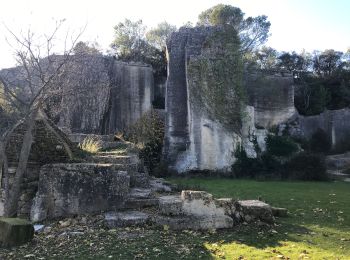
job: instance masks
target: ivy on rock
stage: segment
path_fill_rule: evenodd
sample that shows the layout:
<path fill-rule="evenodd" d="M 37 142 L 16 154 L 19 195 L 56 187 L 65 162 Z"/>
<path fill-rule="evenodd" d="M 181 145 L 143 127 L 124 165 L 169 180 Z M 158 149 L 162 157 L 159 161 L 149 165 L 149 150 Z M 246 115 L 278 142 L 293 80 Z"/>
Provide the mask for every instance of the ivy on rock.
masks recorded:
<path fill-rule="evenodd" d="M 211 119 L 220 123 L 228 130 L 240 133 L 246 98 L 246 94 L 242 84 L 243 70 L 242 58 L 240 51 L 240 41 L 236 30 L 231 26 L 222 26 L 213 32 L 206 40 L 203 45 L 201 55 L 191 58 L 188 64 L 188 78 L 191 103 L 195 105 L 197 110 L 207 115 Z"/>

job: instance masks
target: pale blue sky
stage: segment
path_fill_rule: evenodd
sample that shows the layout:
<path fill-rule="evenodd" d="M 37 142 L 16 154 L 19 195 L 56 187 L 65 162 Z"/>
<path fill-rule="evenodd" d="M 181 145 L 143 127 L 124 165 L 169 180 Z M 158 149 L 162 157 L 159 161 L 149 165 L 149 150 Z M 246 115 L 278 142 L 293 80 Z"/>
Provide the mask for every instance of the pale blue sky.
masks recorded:
<path fill-rule="evenodd" d="M 81 40 L 96 41 L 106 50 L 113 39 L 113 26 L 125 18 L 135 19 L 141 19 L 150 27 L 165 20 L 175 25 L 180 26 L 188 21 L 196 22 L 199 12 L 219 3 L 229 4 L 240 7 L 248 16 L 254 16 L 264 14 L 268 16 L 271 23 L 271 36 L 267 44 L 276 49 L 289 51 L 306 49 L 308 51 L 315 49 L 322 50 L 331 48 L 345 52 L 350 46 L 350 0 L 221 0 L 117 0 L 101 0 L 97 1 L 87 0 L 13 0 L 2 3 L 0 21 L 17 33 L 22 30 L 26 31 L 29 26 L 35 31 L 46 31 L 51 28 L 55 21 L 63 18 L 67 19 L 65 30 L 77 31 L 87 23 L 87 28 Z M 5 39 L 6 31 L 0 23 L 0 68 L 12 66 L 16 63 L 11 56 L 12 52 Z"/>

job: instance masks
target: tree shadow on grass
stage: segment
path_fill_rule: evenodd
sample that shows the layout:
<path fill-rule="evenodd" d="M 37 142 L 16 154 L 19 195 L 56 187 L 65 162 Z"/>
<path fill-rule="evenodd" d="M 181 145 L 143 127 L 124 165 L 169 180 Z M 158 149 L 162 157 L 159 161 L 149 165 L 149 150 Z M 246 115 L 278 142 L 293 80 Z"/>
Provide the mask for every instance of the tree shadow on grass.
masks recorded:
<path fill-rule="evenodd" d="M 294 235 L 302 235 L 309 234 L 310 230 L 302 226 L 290 224 L 284 224 L 282 228 L 282 226 L 277 227 L 264 225 L 263 226 L 259 226 L 254 223 L 247 225 L 239 225 L 232 228 L 234 229 L 220 230 L 215 234 L 211 236 L 208 240 L 209 243 L 214 243 L 218 241 L 225 240 L 225 243 L 230 243 L 234 242 L 240 244 L 244 244 L 248 246 L 254 247 L 258 249 L 263 249 L 269 247 L 276 247 L 281 246 L 283 241 L 301 242 L 301 240 L 296 239 Z"/>

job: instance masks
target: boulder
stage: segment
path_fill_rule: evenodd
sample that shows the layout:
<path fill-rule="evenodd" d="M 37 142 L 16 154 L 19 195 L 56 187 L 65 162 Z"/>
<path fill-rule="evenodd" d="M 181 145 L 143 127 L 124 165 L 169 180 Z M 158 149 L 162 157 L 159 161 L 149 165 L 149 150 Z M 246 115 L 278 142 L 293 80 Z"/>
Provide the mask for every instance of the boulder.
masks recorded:
<path fill-rule="evenodd" d="M 1 245 L 6 247 L 17 246 L 25 243 L 31 241 L 34 235 L 34 229 L 32 224 L 26 220 L 17 218 L 0 218 L 0 243 Z"/>

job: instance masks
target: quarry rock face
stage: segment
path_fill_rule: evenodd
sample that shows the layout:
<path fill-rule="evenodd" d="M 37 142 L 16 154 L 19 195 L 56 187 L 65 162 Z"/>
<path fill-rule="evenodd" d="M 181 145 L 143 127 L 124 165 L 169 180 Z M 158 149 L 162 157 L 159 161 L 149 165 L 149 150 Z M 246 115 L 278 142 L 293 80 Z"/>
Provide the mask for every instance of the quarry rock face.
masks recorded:
<path fill-rule="evenodd" d="M 113 58 L 100 55 L 90 55 L 72 61 L 71 64 L 75 73 L 69 73 L 67 77 L 63 80 L 63 87 L 68 93 L 71 89 L 72 95 L 63 95 L 61 103 L 62 110 L 59 114 L 59 126 L 78 133 L 112 134 L 122 130 L 133 123 L 151 108 L 154 83 L 152 66 L 136 63 L 126 63 L 117 61 Z"/>
<path fill-rule="evenodd" d="M 63 129 L 69 132 L 103 134 L 114 134 L 134 122 L 144 113 L 148 111 L 151 107 L 154 96 L 154 83 L 153 70 L 150 65 L 139 63 L 129 63 L 118 61 L 113 57 L 107 56 L 100 54 L 81 54 L 79 55 L 71 55 L 67 62 L 63 65 L 62 73 L 55 78 L 50 89 L 54 91 L 54 98 L 50 98 L 47 102 L 47 108 L 49 116 Z M 39 89 L 36 87 L 32 93 L 26 81 L 25 75 L 25 71 L 21 66 L 8 69 L 0 70 L 0 76 L 6 80 L 12 88 L 16 88 L 16 92 L 23 100 L 30 100 Z M 55 64 L 58 65 L 64 57 L 59 55 L 53 55 L 40 61 L 42 68 L 54 69 Z M 40 78 L 33 77 L 33 84 L 34 86 L 40 86 Z"/>
<path fill-rule="evenodd" d="M 322 130 L 328 137 L 333 149 L 339 151 L 345 151 L 349 149 L 350 145 L 349 141 L 350 135 L 349 131 L 350 127 L 350 109 L 344 108 L 345 109 L 333 110 L 326 110 L 322 113 L 318 115 L 306 116 L 298 115 L 290 120 L 285 124 L 280 124 L 280 131 L 287 130 L 290 135 L 303 138 L 310 139 L 315 132 Z"/>
<path fill-rule="evenodd" d="M 248 137 L 255 133 L 264 144 L 264 131 L 256 131 L 254 121 L 254 108 L 250 106 L 246 107 L 245 116 L 242 123 L 241 135 L 226 128 L 217 120 L 203 111 L 202 107 L 194 104 L 193 100 L 198 99 L 191 90 L 192 84 L 195 82 L 201 81 L 206 73 L 202 71 L 196 74 L 190 73 L 188 68 L 190 63 L 201 57 L 204 51 L 206 55 L 211 55 L 217 48 L 210 49 L 204 47 L 208 38 L 221 31 L 222 27 L 197 27 L 193 28 L 182 28 L 177 32 L 173 33 L 167 44 L 169 61 L 168 66 L 168 77 L 166 95 L 166 128 L 164 153 L 170 167 L 178 172 L 184 172 L 192 170 L 229 170 L 234 161 L 233 154 L 238 145 L 242 144 L 247 151 L 248 155 L 254 157 L 255 153 L 253 145 Z M 217 58 L 225 59 L 225 55 L 219 53 Z M 205 82 L 202 84 L 209 84 Z"/>
<path fill-rule="evenodd" d="M 31 211 L 31 221 L 36 222 L 49 218 L 92 213 L 96 213 L 107 210 L 111 210 L 123 207 L 124 200 L 129 192 L 130 178 L 126 172 L 118 171 L 111 164 L 76 163 L 78 164 L 49 164 L 42 167 L 39 178 L 38 191 L 33 203 Z"/>
<path fill-rule="evenodd" d="M 268 129 L 274 126 L 276 126 L 287 121 L 297 113 L 294 104 L 294 93 L 293 78 L 291 74 L 287 73 L 278 73 L 258 71 L 250 72 L 252 71 L 247 71 L 245 77 L 244 83 L 247 89 L 249 106 L 250 105 L 254 107 L 255 124 L 261 127 Z"/>

